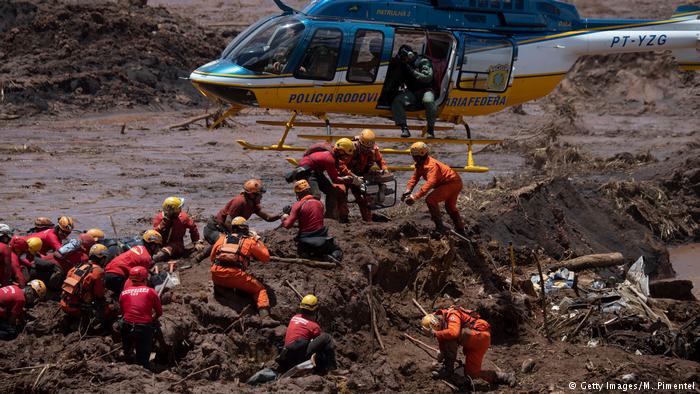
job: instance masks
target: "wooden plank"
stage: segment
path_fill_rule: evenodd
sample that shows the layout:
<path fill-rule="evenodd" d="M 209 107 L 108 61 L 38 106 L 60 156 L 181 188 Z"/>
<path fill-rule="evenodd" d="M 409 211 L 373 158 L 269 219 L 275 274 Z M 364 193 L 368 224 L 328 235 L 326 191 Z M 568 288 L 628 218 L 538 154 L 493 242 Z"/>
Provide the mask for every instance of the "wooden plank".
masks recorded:
<path fill-rule="evenodd" d="M 299 147 L 287 145 L 283 145 L 281 148 L 276 145 L 270 145 L 268 146 L 252 144 L 244 140 L 237 140 L 237 143 L 245 149 L 253 150 L 276 151 L 298 151 L 302 152 L 306 150 L 306 147 Z"/>

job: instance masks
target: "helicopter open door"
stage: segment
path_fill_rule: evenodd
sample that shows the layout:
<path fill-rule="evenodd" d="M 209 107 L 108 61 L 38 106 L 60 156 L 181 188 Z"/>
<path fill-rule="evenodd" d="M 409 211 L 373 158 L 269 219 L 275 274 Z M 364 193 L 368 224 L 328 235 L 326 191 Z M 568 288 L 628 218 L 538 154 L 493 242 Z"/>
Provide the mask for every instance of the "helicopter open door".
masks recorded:
<path fill-rule="evenodd" d="M 512 83 L 512 76 L 513 66 L 517 53 L 517 48 L 512 40 L 502 37 L 493 37 L 479 36 L 472 34 L 464 34 L 463 39 L 463 54 L 457 84 L 457 89 L 470 91 L 500 93 L 505 92 Z"/>

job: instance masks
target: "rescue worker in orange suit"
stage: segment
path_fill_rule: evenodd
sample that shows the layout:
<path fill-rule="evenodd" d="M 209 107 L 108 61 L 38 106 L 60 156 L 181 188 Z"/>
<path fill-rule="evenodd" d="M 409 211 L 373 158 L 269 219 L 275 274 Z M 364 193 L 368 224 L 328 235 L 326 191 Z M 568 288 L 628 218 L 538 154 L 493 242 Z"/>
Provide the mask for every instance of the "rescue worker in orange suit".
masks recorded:
<path fill-rule="evenodd" d="M 78 265 L 88 261 L 88 253 L 90 249 L 95 242 L 93 237 L 87 234 L 82 234 L 76 239 L 72 239 L 62 246 L 52 254 L 36 259 L 34 265 L 38 277 L 43 280 L 51 290 L 59 290 L 68 271 Z"/>
<path fill-rule="evenodd" d="M 365 178 L 371 176 L 372 172 L 378 171 L 382 173 L 388 172 L 388 167 L 378 147 L 375 143 L 375 133 L 369 129 L 363 129 L 361 134 L 353 139 L 354 148 L 354 154 L 345 162 L 341 166 L 341 174 Z M 349 188 L 353 195 L 358 206 L 363 220 L 367 222 L 372 222 L 372 213 L 370 209 L 370 202 L 365 194 L 362 190 L 361 185 L 351 184 Z"/>
<path fill-rule="evenodd" d="M 133 350 L 135 349 L 136 363 L 148 369 L 153 337 L 158 325 L 157 319 L 162 315 L 162 307 L 160 299 L 155 290 L 147 286 L 148 272 L 145 267 L 135 266 L 129 270 L 129 279 L 134 285 L 120 293 L 119 302 L 123 316 L 121 323 L 122 346 L 125 358 L 130 362 L 133 357 Z"/>
<path fill-rule="evenodd" d="M 24 309 L 33 307 L 38 300 L 43 299 L 46 294 L 46 288 L 43 282 L 39 280 L 32 280 L 22 289 L 15 285 L 7 286 L 0 288 L 0 340 L 11 340 L 17 337 L 20 331 L 19 329 L 23 322 L 24 318 Z"/>
<path fill-rule="evenodd" d="M 424 329 L 429 330 L 438 340 L 440 352 L 437 360 L 442 362 L 441 368 L 432 375 L 436 378 L 450 378 L 454 372 L 454 365 L 457 359 L 459 347 L 461 346 L 465 355 L 464 370 L 465 375 L 473 379 L 481 378 L 490 383 L 515 385 L 515 376 L 511 373 L 496 372 L 491 370 L 482 370 L 482 361 L 491 344 L 490 325 L 480 317 L 478 313 L 458 306 L 452 306 L 446 309 L 437 310 L 433 313 L 424 316 L 421 323 Z"/>
<path fill-rule="evenodd" d="M 309 258 L 326 258 L 330 255 L 330 259 L 338 262 L 342 260 L 343 253 L 336 243 L 333 237 L 328 236 L 328 230 L 324 223 L 324 204 L 313 196 L 311 187 L 308 181 L 302 179 L 294 183 L 294 191 L 296 195 L 297 201 L 293 206 L 284 209 L 289 213 L 285 213 L 282 218 L 282 226 L 287 229 L 291 229 L 298 220 L 299 231 L 295 239 L 297 246 L 297 252 L 300 257 Z"/>
<path fill-rule="evenodd" d="M 191 251 L 186 250 L 184 243 L 184 237 L 187 231 L 193 244 L 200 245 L 198 242 L 200 238 L 197 226 L 193 220 L 182 209 L 184 199 L 177 197 L 167 197 L 162 204 L 162 211 L 157 214 L 153 220 L 153 229 L 159 232 L 163 238 L 163 248 L 152 258 L 156 262 L 160 262 L 188 255 Z M 201 248 L 199 245 L 195 247 Z"/>
<path fill-rule="evenodd" d="M 138 245 L 119 255 L 106 265 L 105 270 L 105 285 L 108 290 L 112 291 L 115 296 L 121 293 L 128 278 L 130 269 L 138 266 L 142 267 L 148 271 L 153 264 L 153 260 L 151 256 L 161 247 L 163 242 L 161 234 L 155 230 L 148 230 L 142 235 L 143 245 Z"/>
<path fill-rule="evenodd" d="M 107 249 L 104 245 L 96 244 L 89 249 L 89 260 L 69 270 L 63 284 L 60 306 L 67 316 L 74 318 L 86 318 L 86 322 L 93 318 L 102 325 L 105 321 L 105 310 L 106 306 L 105 297 L 105 293 L 104 272 L 99 263 L 107 257 Z"/>
<path fill-rule="evenodd" d="M 355 184 L 361 186 L 361 180 L 353 175 L 340 175 L 339 170 L 343 162 L 348 160 L 355 153 L 355 146 L 349 138 L 340 138 L 331 149 L 328 144 L 316 144 L 308 149 L 299 163 L 299 167 L 285 178 L 290 182 L 297 180 L 306 179 L 311 186 L 312 194 L 316 199 L 320 200 L 322 191 L 326 196 L 326 217 L 338 220 L 342 223 L 347 223 L 349 212 L 346 199 L 346 185 Z"/>
<path fill-rule="evenodd" d="M 412 205 L 421 198 L 427 195 L 426 202 L 432 219 L 436 226 L 436 231 L 443 233 L 450 231 L 443 223 L 439 206 L 439 202 L 444 202 L 447 211 L 455 227 L 455 231 L 463 235 L 465 234 L 464 223 L 456 205 L 459 194 L 463 187 L 462 179 L 456 172 L 447 165 L 429 156 L 429 148 L 424 142 L 415 142 L 409 149 L 415 163 L 415 170 L 406 187 L 402 200 L 408 205 Z M 423 177 L 426 181 L 417 193 L 411 194 L 419 179 Z"/>
<path fill-rule="evenodd" d="M 281 214 L 271 214 L 262 210 L 261 203 L 262 197 L 266 190 L 261 180 L 256 179 L 249 179 L 244 183 L 242 192 L 231 200 L 213 216 L 209 220 L 203 231 L 203 235 L 206 241 L 212 245 L 217 241 L 222 233 L 227 234 L 231 232 L 230 224 L 232 219 L 236 217 L 242 217 L 248 220 L 254 214 L 268 222 L 273 222 L 280 219 Z"/>
<path fill-rule="evenodd" d="M 318 299 L 314 294 L 307 294 L 301 301 L 297 313 L 291 319 L 288 325 L 284 341 L 284 346 L 277 360 L 279 368 L 278 372 L 283 373 L 295 366 L 307 360 L 312 359 L 314 363 L 316 372 L 323 373 L 337 368 L 334 342 L 330 335 L 322 332 L 320 326 L 317 322 Z"/>
<path fill-rule="evenodd" d="M 266 289 L 256 278 L 245 272 L 252 258 L 265 264 L 270 258 L 268 249 L 262 242 L 257 234 L 250 232 L 246 220 L 242 217 L 235 217 L 231 223 L 231 234 L 221 235 L 218 241 L 214 244 L 210 257 L 212 263 L 211 270 L 212 280 L 215 286 L 240 290 L 253 296 L 257 307 L 259 316 L 263 318 L 269 316 L 270 305 Z"/>

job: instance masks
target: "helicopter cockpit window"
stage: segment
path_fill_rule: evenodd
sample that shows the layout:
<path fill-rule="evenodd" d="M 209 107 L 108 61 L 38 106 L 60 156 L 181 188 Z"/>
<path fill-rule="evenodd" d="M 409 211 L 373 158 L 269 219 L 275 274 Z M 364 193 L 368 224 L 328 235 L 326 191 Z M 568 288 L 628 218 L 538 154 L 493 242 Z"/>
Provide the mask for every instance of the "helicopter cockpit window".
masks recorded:
<path fill-rule="evenodd" d="M 380 64 L 384 41 L 383 32 L 374 30 L 358 30 L 356 34 L 350 65 L 347 74 L 347 79 L 350 82 L 363 83 L 373 83 L 376 79 Z"/>
<path fill-rule="evenodd" d="M 329 81 L 334 79 L 342 40 L 342 34 L 340 30 L 331 28 L 319 28 L 314 34 L 294 75 L 296 78 Z"/>
<path fill-rule="evenodd" d="M 304 26 L 298 19 L 290 16 L 272 19 L 261 26 L 242 41 L 238 47 L 231 51 L 227 58 L 233 63 L 252 71 L 278 74 L 289 73 L 289 59 L 293 51 L 297 46 L 303 34 Z"/>
<path fill-rule="evenodd" d="M 509 40 L 478 38 L 471 37 L 466 39 L 462 64 L 458 82 L 458 88 L 466 90 L 496 92 L 504 92 L 507 88 L 509 83 L 513 60 L 514 50 L 513 45 Z"/>

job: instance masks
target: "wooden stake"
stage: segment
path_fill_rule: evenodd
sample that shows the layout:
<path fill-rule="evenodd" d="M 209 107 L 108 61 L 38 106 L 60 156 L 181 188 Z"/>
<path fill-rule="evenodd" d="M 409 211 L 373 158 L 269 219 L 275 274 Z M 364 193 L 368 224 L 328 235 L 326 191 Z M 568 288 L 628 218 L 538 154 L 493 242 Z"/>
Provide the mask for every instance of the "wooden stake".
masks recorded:
<path fill-rule="evenodd" d="M 412 298 L 412 302 L 416 305 L 423 314 L 424 316 L 428 314 L 418 301 L 414 298 Z"/>
<path fill-rule="evenodd" d="M 184 378 L 174 383 L 172 383 L 169 387 L 175 386 L 185 381 L 191 377 L 215 368 L 219 367 L 221 366 L 217 364 L 191 373 L 189 374 Z"/>
<path fill-rule="evenodd" d="M 233 321 L 230 325 L 223 330 L 223 333 L 226 333 L 231 330 L 234 326 L 236 324 L 240 321 L 242 321 L 242 317 L 243 318 L 250 307 L 250 303 L 249 305 L 245 305 L 247 306 L 241 310 L 237 319 Z"/>
<path fill-rule="evenodd" d="M 189 119 L 184 121 L 180 123 L 174 124 L 167 127 L 169 129 L 171 129 L 183 127 L 200 120 L 206 119 L 213 116 L 213 114 L 204 114 Z"/>
<path fill-rule="evenodd" d="M 548 323 L 547 308 L 545 286 L 541 265 L 538 256 L 533 249 L 532 253 L 536 261 L 539 276 L 540 280 L 540 287 L 542 300 L 541 305 L 542 303 L 543 318 L 544 324 L 545 336 L 551 344 L 552 340 L 549 331 Z"/>
<path fill-rule="evenodd" d="M 274 261 L 278 262 L 296 264 L 300 264 L 311 267 L 316 268 L 332 269 L 337 267 L 337 264 L 328 262 L 324 262 L 306 259 L 298 258 L 288 258 L 276 256 L 270 256 L 270 261 Z"/>
<path fill-rule="evenodd" d="M 371 317 L 371 324 L 374 334 L 374 335 L 378 342 L 382 350 L 385 350 L 385 348 L 378 329 L 376 321 L 376 314 L 374 309 L 371 295 L 372 285 L 372 272 L 370 268 L 368 278 L 367 301 L 370 309 Z"/>
<path fill-rule="evenodd" d="M 297 296 L 301 299 L 303 298 L 302 294 L 298 291 L 296 289 L 289 281 L 285 279 L 285 284 L 292 289 Z"/>
<path fill-rule="evenodd" d="M 119 238 L 117 230 L 115 224 L 111 215 L 107 216 L 109 217 L 112 228 L 115 235 L 115 238 Z"/>
<path fill-rule="evenodd" d="M 515 265 L 516 267 L 514 248 L 512 242 L 509 242 L 509 251 L 511 263 L 511 276 L 510 291 L 512 294 L 512 291 L 515 279 Z"/>
<path fill-rule="evenodd" d="M 432 346 L 428 345 L 428 344 L 413 337 L 406 333 L 403 333 L 403 336 L 418 346 L 431 351 L 435 353 L 435 355 L 429 353 L 432 357 L 437 359 L 437 353 L 439 353 L 438 349 Z"/>

